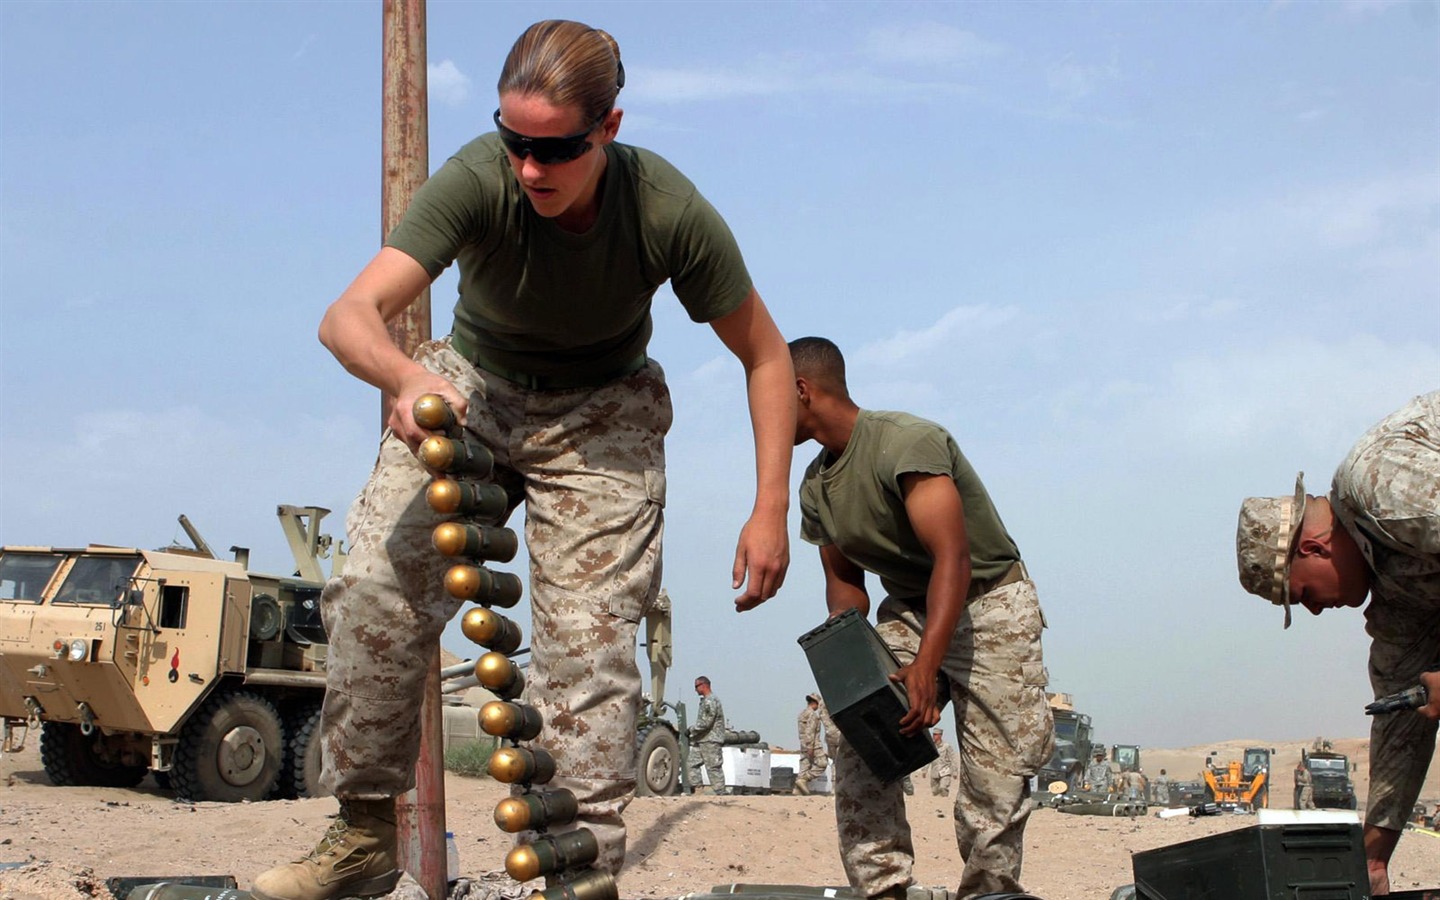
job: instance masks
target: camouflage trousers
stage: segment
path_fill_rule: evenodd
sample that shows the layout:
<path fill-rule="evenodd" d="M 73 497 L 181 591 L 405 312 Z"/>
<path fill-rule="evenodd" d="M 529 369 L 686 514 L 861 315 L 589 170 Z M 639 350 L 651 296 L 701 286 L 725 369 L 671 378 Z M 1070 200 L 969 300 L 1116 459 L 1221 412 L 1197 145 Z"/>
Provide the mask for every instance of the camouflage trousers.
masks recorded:
<path fill-rule="evenodd" d="M 600 868 L 617 873 L 624 859 L 625 831 L 621 813 L 633 796 L 640 680 L 635 655 L 638 621 L 659 592 L 664 497 L 664 438 L 671 421 L 670 400 L 661 369 L 653 361 L 632 375 L 592 389 L 533 391 L 477 369 L 450 347 L 448 340 L 422 344 L 416 361 L 453 382 L 470 399 L 465 430 L 495 454 L 495 482 L 506 489 L 512 507 L 525 502 L 525 538 L 530 560 L 531 657 L 524 700 L 542 713 L 545 727 L 538 742 L 556 757 L 558 774 L 551 786 L 573 790 L 581 805 L 577 823 L 594 831 L 601 846 Z M 351 548 L 343 576 L 325 585 L 322 610 L 330 641 L 326 696 L 322 715 L 323 783 L 341 798 L 371 799 L 398 795 L 414 787 L 424 678 L 441 631 L 462 604 L 444 591 L 442 578 L 450 563 L 433 548 L 430 535 L 440 520 L 423 498 L 431 477 L 402 442 L 387 432 L 373 474 L 346 518 Z"/>
<path fill-rule="evenodd" d="M 953 776 L 949 773 L 942 774 L 938 772 L 932 771 L 929 775 L 929 779 L 932 795 L 937 796 L 948 796 L 950 792 Z"/>
<path fill-rule="evenodd" d="M 1027 579 L 996 589 L 969 602 L 958 624 L 942 666 L 959 736 L 958 788 L 954 805 L 956 840 L 965 866 L 956 892 L 957 900 L 989 892 L 1018 892 L 1023 850 L 1023 831 L 1032 808 L 1029 780 L 1054 750 L 1054 725 L 1045 694 L 1048 677 L 1043 664 L 1041 638 L 1044 622 L 1033 583 Z M 842 861 L 852 888 L 867 897 L 911 884 L 914 853 L 900 782 L 881 783 L 841 734 L 836 756 L 836 812 Z M 904 665 L 915 659 L 924 626 L 924 611 L 888 597 L 877 610 L 877 631 Z"/>
<path fill-rule="evenodd" d="M 1313 788 L 1309 785 L 1305 785 L 1300 788 L 1299 797 L 1296 808 L 1302 810 L 1312 810 L 1316 808 L 1314 802 Z"/>
<path fill-rule="evenodd" d="M 717 793 L 723 793 L 726 788 L 723 771 L 723 746 L 720 742 L 708 741 L 704 742 L 691 742 L 689 746 L 687 781 L 696 794 L 701 792 L 704 786 L 702 779 L 702 768 L 709 778 L 710 789 Z"/>
<path fill-rule="evenodd" d="M 823 749 L 816 747 L 808 750 L 802 748 L 800 762 L 800 769 L 796 776 L 797 783 L 808 783 L 815 778 L 823 776 L 825 773 L 830 761 Z"/>
<path fill-rule="evenodd" d="M 1410 711 L 1372 717 L 1370 741 L 1370 783 L 1365 816 L 1366 824 L 1402 832 L 1421 791 L 1436 745 L 1437 723 Z M 1374 637 L 1369 654 L 1370 681 L 1376 698 L 1416 685 L 1422 672 L 1440 669 L 1440 609 L 1428 610 L 1385 605 L 1383 595 L 1371 597 L 1366 613 Z M 1388 637 L 1392 635 L 1405 635 L 1403 640 Z"/>

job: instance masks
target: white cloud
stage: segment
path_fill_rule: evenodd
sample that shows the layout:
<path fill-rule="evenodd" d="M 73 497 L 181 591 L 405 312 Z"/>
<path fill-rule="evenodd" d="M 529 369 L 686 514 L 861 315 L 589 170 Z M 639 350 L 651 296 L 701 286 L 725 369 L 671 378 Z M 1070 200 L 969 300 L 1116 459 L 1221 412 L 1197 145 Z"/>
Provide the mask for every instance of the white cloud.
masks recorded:
<path fill-rule="evenodd" d="M 1083 63 L 1072 58 L 1072 53 L 1066 56 L 1049 67 L 1046 74 L 1047 85 L 1056 93 L 1069 100 L 1079 100 L 1091 96 L 1108 84 L 1119 80 L 1121 76 L 1118 60 L 1114 57 L 1107 63 Z"/>
<path fill-rule="evenodd" d="M 1401 0 L 1346 0 L 1338 5 L 1348 17 L 1361 18 L 1382 15 L 1391 9 L 1404 5 Z"/>
<path fill-rule="evenodd" d="M 1014 319 L 1018 313 L 1014 307 L 959 306 L 949 311 L 928 328 L 913 331 L 901 329 L 892 336 L 863 345 L 854 356 L 859 361 L 879 365 L 892 365 L 909 362 L 919 362 L 933 354 L 949 354 L 955 348 L 975 340 L 977 334 L 991 332 Z"/>
<path fill-rule="evenodd" d="M 431 99 L 452 107 L 462 106 L 468 98 L 471 81 L 449 58 L 440 62 L 427 65 L 427 89 Z"/>
<path fill-rule="evenodd" d="M 953 26 L 936 23 L 916 23 L 878 28 L 867 34 L 863 48 L 865 53 L 878 62 L 935 66 L 978 63 L 998 56 L 1004 51 L 1000 45 L 988 42 L 973 33 Z"/>

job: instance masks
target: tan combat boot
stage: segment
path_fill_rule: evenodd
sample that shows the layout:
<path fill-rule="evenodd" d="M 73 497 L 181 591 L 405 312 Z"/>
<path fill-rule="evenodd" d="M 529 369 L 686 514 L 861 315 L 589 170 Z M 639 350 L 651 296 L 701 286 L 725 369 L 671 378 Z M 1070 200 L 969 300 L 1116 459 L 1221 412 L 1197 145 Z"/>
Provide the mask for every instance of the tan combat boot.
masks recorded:
<path fill-rule="evenodd" d="M 343 897 L 373 897 L 391 893 L 400 875 L 396 867 L 396 835 L 394 798 L 384 800 L 340 800 L 340 813 L 314 850 L 298 861 L 276 867 L 258 876 L 252 884 L 251 894 L 259 900 L 332 900 Z"/>

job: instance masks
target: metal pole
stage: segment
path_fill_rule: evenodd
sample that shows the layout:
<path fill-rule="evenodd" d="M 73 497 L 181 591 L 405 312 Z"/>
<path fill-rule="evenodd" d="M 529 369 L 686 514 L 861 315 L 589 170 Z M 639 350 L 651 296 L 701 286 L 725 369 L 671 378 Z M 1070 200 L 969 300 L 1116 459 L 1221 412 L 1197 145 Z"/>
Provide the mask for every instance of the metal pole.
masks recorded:
<path fill-rule="evenodd" d="M 428 118 L 427 113 L 425 0 L 383 0 L 382 205 L 382 240 L 399 221 L 415 192 L 428 176 Z M 437 641 L 429 664 L 422 703 L 420 750 L 416 768 L 416 789 L 397 799 L 397 854 L 399 866 L 409 872 L 432 900 L 447 896 L 442 714 L 440 698 L 440 649 Z M 392 339 L 408 355 L 431 335 L 429 288 L 387 326 Z M 394 398 L 382 396 L 382 427 Z"/>

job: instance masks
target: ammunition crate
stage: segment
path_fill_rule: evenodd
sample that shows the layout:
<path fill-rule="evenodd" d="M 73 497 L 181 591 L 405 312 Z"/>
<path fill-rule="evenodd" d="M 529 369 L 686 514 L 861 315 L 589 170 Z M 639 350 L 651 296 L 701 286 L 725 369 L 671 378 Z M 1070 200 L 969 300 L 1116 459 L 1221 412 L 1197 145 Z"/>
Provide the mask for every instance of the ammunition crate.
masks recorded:
<path fill-rule="evenodd" d="M 1221 897 L 1233 900 L 1367 900 L 1371 896 L 1359 824 L 1320 823 L 1314 824 L 1258 825 L 1133 854 L 1132 860 L 1137 900 L 1195 900 Z"/>
<path fill-rule="evenodd" d="M 837 727 L 876 776 L 886 783 L 894 782 L 936 759 L 938 754 L 926 728 L 909 737 L 900 733 L 898 723 L 910 706 L 902 688 L 888 679 L 900 667 L 896 658 L 864 616 L 852 608 L 799 637 L 798 642 L 806 654 L 820 692 Z"/>

